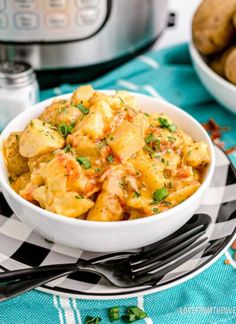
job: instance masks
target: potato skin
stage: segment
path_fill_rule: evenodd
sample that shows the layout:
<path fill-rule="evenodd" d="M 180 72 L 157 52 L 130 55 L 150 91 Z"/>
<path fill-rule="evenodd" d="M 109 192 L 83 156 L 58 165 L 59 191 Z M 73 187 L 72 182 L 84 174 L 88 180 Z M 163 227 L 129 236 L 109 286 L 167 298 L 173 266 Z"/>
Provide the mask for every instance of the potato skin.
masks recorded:
<path fill-rule="evenodd" d="M 227 49 L 227 50 L 222 53 L 218 54 L 209 62 L 209 66 L 219 75 L 224 78 L 226 77 L 225 72 L 225 65 L 226 61 L 228 58 L 231 52 L 235 50 L 236 48 L 236 46 L 232 46 Z"/>
<path fill-rule="evenodd" d="M 236 46 L 230 53 L 227 57 L 226 61 L 225 62 L 225 66 L 224 70 L 226 78 L 231 82 L 234 84 L 236 84 Z"/>
<path fill-rule="evenodd" d="M 204 0 L 200 5 L 195 14 L 193 18 L 192 25 L 192 35 L 194 43 L 196 47 L 201 54 L 208 55 L 214 54 L 221 51 L 229 45 L 233 39 L 235 34 L 235 30 L 233 24 L 232 18 L 236 10 L 236 0 Z"/>

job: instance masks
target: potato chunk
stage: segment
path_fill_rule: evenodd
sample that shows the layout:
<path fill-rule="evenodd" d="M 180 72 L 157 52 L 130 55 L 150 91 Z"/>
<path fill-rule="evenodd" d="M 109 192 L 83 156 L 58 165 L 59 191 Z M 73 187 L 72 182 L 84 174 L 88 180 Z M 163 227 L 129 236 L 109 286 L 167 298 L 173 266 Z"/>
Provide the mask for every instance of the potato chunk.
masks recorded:
<path fill-rule="evenodd" d="M 182 188 L 170 194 L 169 195 L 165 200 L 170 203 L 172 207 L 173 207 L 179 204 L 185 200 L 189 197 L 199 188 L 200 184 L 199 182 L 195 182 L 188 186 Z"/>
<path fill-rule="evenodd" d="M 9 136 L 5 141 L 3 146 L 4 154 L 5 159 L 6 159 L 8 170 L 11 173 L 13 173 L 18 176 L 22 174 L 27 172 L 29 170 L 27 162 L 27 159 L 21 155 L 20 156 L 19 147 L 19 140 L 21 133 L 19 132 L 14 132 L 9 135 Z"/>
<path fill-rule="evenodd" d="M 201 167 L 202 167 L 210 162 L 210 158 L 208 150 L 208 147 L 206 143 L 202 141 L 194 143 L 192 145 L 185 147 L 183 151 L 184 153 L 184 157 L 188 165 L 196 168 Z"/>
<path fill-rule="evenodd" d="M 105 191 L 101 192 L 96 201 L 94 206 L 90 209 L 87 219 L 87 220 L 96 221 L 117 221 L 122 220 L 123 212 L 118 197 L 115 196 Z"/>
<path fill-rule="evenodd" d="M 39 202 L 41 206 L 52 212 L 69 217 L 75 218 L 83 214 L 89 210 L 94 204 L 92 200 L 82 197 L 75 192 L 65 192 L 60 195 L 56 195 L 49 192 L 47 192 L 46 186 L 42 186 L 34 190 L 33 195 L 34 199 Z"/>
<path fill-rule="evenodd" d="M 70 102 L 67 100 L 54 100 L 51 105 L 48 106 L 39 117 L 39 119 L 45 122 L 49 123 L 53 125 L 58 125 L 62 123 L 64 123 L 68 125 L 70 125 L 75 122 L 78 118 L 82 116 L 82 114 L 80 110 L 74 106 L 70 106 Z"/>
<path fill-rule="evenodd" d="M 162 187 L 165 181 L 164 175 L 163 174 L 164 166 L 161 162 L 157 161 L 152 161 L 147 155 L 143 155 L 131 160 L 130 161 L 138 171 L 140 171 L 142 175 L 142 179 L 147 188 L 151 192 L 153 192 L 158 189 Z"/>
<path fill-rule="evenodd" d="M 89 100 L 92 96 L 94 93 L 94 92 L 93 88 L 89 85 L 85 85 L 80 87 L 74 91 L 72 96 L 71 99 L 71 103 L 74 105 L 78 105 L 76 104 L 82 103 L 87 106 Z"/>
<path fill-rule="evenodd" d="M 46 185 L 49 190 L 57 194 L 69 190 L 78 190 L 80 183 L 82 175 L 81 167 L 77 161 L 72 156 L 68 154 L 61 153 L 56 155 L 54 159 L 49 162 L 46 166 L 45 173 L 44 171 L 45 181 Z"/>
<path fill-rule="evenodd" d="M 31 182 L 30 181 L 30 172 L 26 172 L 28 173 L 25 173 L 19 176 L 11 185 L 11 186 L 14 190 L 15 191 L 18 193 L 26 187 L 27 183 Z"/>
<path fill-rule="evenodd" d="M 113 115 L 110 106 L 106 101 L 102 100 L 93 105 L 90 109 L 89 113 L 79 125 L 74 129 L 79 130 L 85 135 L 86 135 L 94 140 L 100 139 L 104 137 L 105 135 L 106 129 L 109 125 L 110 120 L 111 120 Z"/>
<path fill-rule="evenodd" d="M 80 131 L 68 136 L 67 139 L 67 143 L 72 145 L 73 148 L 75 153 L 78 155 L 76 156 L 86 156 L 90 158 L 94 158 L 98 159 L 100 156 L 100 154 L 99 145 L 87 137 L 88 136 L 81 135 Z"/>
<path fill-rule="evenodd" d="M 127 121 L 124 121 L 111 135 L 108 139 L 108 143 L 114 153 L 120 160 L 125 161 L 135 154 L 135 153 L 139 151 L 144 147 L 145 143 L 142 137 L 141 130 L 142 129 L 138 127 Z"/>
<path fill-rule="evenodd" d="M 87 116 L 82 124 L 80 129 L 83 134 L 86 135 L 95 140 L 103 137 L 104 135 L 104 131 L 105 125 L 102 113 L 98 110 L 95 110 Z"/>
<path fill-rule="evenodd" d="M 64 139 L 51 125 L 44 122 L 38 119 L 33 119 L 26 127 L 20 137 L 19 144 L 19 150 L 21 155 L 25 157 L 31 158 L 40 155 L 50 152 L 54 151 L 64 146 Z"/>

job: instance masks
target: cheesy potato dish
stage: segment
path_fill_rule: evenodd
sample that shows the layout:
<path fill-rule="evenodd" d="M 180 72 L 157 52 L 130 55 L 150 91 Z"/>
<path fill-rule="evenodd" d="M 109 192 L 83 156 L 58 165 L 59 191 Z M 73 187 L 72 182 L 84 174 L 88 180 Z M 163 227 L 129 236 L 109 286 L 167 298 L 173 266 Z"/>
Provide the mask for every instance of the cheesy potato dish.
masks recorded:
<path fill-rule="evenodd" d="M 21 197 L 51 212 L 70 217 L 93 221 L 115 221 L 136 219 L 165 211 L 179 204 L 189 197 L 199 188 L 204 171 L 210 160 L 207 144 L 201 141 L 197 143 L 187 134 L 173 123 L 169 117 L 158 111 L 152 114 L 148 114 L 139 110 L 134 97 L 125 91 L 117 91 L 113 96 L 94 91 L 91 86 L 82 86 L 76 90 L 69 99 L 58 99 L 53 101 L 38 118 L 32 119 L 22 132 L 13 132 L 4 142 L 4 155 L 9 174 L 9 180 L 12 187 Z"/>

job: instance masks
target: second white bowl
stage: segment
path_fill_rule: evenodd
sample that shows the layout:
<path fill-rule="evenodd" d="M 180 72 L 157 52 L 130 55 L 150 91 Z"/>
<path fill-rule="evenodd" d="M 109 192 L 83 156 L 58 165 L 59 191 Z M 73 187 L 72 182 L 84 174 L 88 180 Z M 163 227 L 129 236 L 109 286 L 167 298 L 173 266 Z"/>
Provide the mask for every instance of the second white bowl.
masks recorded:
<path fill-rule="evenodd" d="M 207 64 L 204 59 L 201 55 L 197 50 L 193 43 L 190 43 L 189 48 L 190 53 L 195 70 L 201 81 L 206 88 L 215 99 L 222 105 L 231 111 L 236 113 L 236 86 L 231 83 L 215 73 Z"/>

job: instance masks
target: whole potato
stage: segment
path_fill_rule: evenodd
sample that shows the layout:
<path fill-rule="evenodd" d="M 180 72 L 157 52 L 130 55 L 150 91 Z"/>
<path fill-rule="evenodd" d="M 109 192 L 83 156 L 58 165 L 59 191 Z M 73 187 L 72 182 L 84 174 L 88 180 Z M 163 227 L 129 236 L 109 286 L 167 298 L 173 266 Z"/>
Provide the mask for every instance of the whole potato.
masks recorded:
<path fill-rule="evenodd" d="M 228 80 L 234 84 L 236 84 L 236 48 L 234 48 L 228 56 L 225 62 L 225 75 Z"/>
<path fill-rule="evenodd" d="M 236 11 L 233 16 L 233 19 L 232 19 L 235 30 L 236 28 Z"/>
<path fill-rule="evenodd" d="M 204 0 L 200 5 L 195 14 L 193 18 L 192 25 L 192 34 L 195 45 L 199 52 L 206 55 L 214 54 L 222 50 L 228 46 L 231 42 L 235 35 L 235 31 L 232 20 L 234 14 L 236 10 L 236 0 Z"/>
<path fill-rule="evenodd" d="M 230 54 L 230 53 L 236 49 L 236 46 L 232 46 L 230 47 L 222 53 L 218 54 L 209 62 L 209 66 L 219 75 L 225 78 L 225 65 L 226 61 Z"/>

